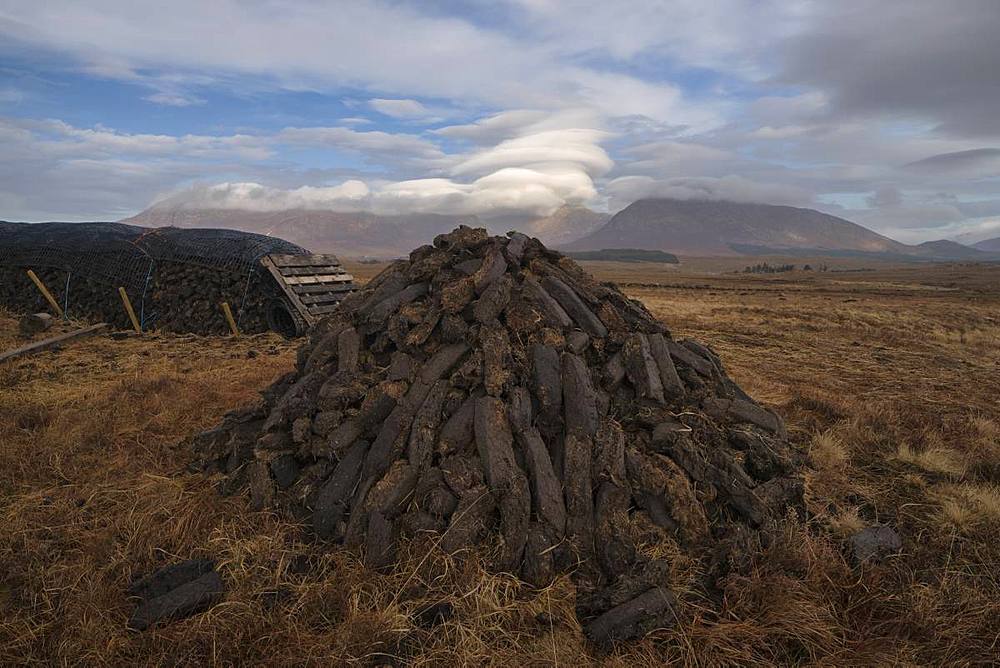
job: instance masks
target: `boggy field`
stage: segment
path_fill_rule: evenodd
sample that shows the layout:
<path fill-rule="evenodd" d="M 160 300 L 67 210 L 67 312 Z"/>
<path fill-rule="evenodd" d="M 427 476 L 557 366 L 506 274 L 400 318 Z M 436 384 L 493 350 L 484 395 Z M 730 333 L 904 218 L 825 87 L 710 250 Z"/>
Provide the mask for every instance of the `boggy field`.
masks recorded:
<path fill-rule="evenodd" d="M 943 265 L 836 272 L 794 272 L 770 276 L 701 273 L 659 265 L 592 263 L 586 266 L 601 279 L 618 281 L 670 327 L 675 337 L 690 337 L 712 346 L 742 388 L 783 415 L 795 444 L 810 455 L 806 519 L 788 518 L 740 575 L 729 576 L 716 594 L 681 590 L 680 625 L 604 652 L 586 642 L 574 614 L 574 594 L 569 577 L 536 591 L 510 577 L 488 574 L 473 557 L 456 560 L 441 578 L 416 589 L 407 568 L 386 574 L 366 570 L 352 553 L 315 543 L 303 529 L 268 512 L 249 512 L 246 498 L 223 498 L 203 475 L 191 472 L 186 437 L 212 426 L 294 364 L 294 344 L 268 335 L 231 340 L 188 336 L 98 337 L 0 366 L 0 665 L 25 664 L 301 664 L 660 665 L 667 661 L 700 666 L 760 664 L 833 665 L 915 664 L 962 665 L 995 663 L 1000 647 L 1000 267 Z M 125 629 L 131 606 L 124 590 L 134 575 L 194 555 L 215 558 L 229 590 L 224 602 L 199 616 L 139 634 Z M 844 538 L 874 523 L 892 525 L 903 538 L 902 552 L 879 563 L 851 564 Z M 0 312 L 0 350 L 20 345 L 14 316 Z M 451 612 L 434 620 L 427 609 Z"/>

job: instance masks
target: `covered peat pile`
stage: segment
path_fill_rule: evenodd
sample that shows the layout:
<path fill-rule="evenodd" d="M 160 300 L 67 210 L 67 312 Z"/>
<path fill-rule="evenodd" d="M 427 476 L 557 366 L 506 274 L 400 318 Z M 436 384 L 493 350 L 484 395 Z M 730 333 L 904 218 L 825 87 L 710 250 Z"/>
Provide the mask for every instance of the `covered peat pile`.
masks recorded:
<path fill-rule="evenodd" d="M 210 229 L 146 228 L 118 223 L 0 223 L 0 306 L 27 313 L 49 310 L 47 301 L 29 278 L 26 270 L 33 270 L 69 317 L 103 321 L 118 329 L 132 327 L 118 290 L 124 287 L 142 329 L 203 334 L 226 334 L 230 330 L 219 304 L 229 303 L 239 329 L 246 333 L 294 329 L 300 324 L 275 280 L 262 264 L 262 258 L 275 256 L 308 256 L 307 250 L 281 239 L 234 230 Z M 285 320 L 292 320 L 290 327 L 283 327 Z"/>
<path fill-rule="evenodd" d="M 257 333 L 268 331 L 267 305 L 279 295 L 268 284 L 264 274 L 252 275 L 249 280 L 246 275 L 188 264 L 164 263 L 157 264 L 143 287 L 126 288 L 144 330 L 154 328 L 163 331 L 218 335 L 230 332 L 219 305 L 224 300 L 232 304 L 242 333 Z M 115 329 L 128 329 L 132 327 L 117 289 L 112 283 L 84 274 L 73 274 L 62 268 L 40 267 L 33 269 L 71 318 L 106 322 Z M 31 313 L 48 309 L 48 304 L 26 274 L 27 266 L 0 266 L 0 304 L 15 311 Z"/>
<path fill-rule="evenodd" d="M 231 413 L 220 427 L 195 437 L 195 447 L 208 470 L 228 473 L 223 486 L 231 492 L 248 486 L 255 509 L 276 505 L 309 522 L 319 538 L 358 548 L 372 568 L 391 567 L 403 546 L 419 541 L 430 551 L 454 552 L 482 544 L 496 568 L 542 586 L 559 573 L 571 572 L 578 590 L 578 612 L 592 638 L 600 641 L 637 635 L 671 622 L 676 599 L 667 586 L 668 554 L 682 554 L 712 570 L 745 554 L 760 529 L 801 503 L 800 456 L 789 447 L 781 419 L 752 400 L 727 377 L 716 354 L 693 341 L 674 341 L 661 323 L 611 285 L 598 283 L 571 260 L 520 234 L 490 238 L 484 230 L 461 227 L 390 266 L 315 328 L 298 355 L 297 368 L 265 391 L 262 404 Z"/>

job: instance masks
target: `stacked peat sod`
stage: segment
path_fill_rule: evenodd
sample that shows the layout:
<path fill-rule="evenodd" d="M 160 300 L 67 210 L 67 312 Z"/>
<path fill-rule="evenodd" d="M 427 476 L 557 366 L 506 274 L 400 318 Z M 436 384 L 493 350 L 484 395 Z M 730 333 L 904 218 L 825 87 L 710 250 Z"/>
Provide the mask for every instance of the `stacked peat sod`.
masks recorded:
<path fill-rule="evenodd" d="M 662 540 L 693 558 L 718 563 L 751 543 L 756 531 L 801 502 L 800 458 L 787 443 L 781 419 L 749 398 L 727 376 L 713 351 L 692 341 L 677 342 L 645 308 L 610 285 L 597 283 L 572 261 L 521 234 L 490 238 L 483 229 L 462 228 L 441 236 L 385 270 L 314 329 L 299 353 L 297 368 L 266 390 L 262 404 L 231 413 L 220 427 L 195 437 L 195 448 L 208 470 L 225 472 L 224 491 L 249 488 L 254 509 L 277 505 L 310 521 L 318 537 L 360 549 L 371 567 L 391 567 L 403 542 L 432 538 L 427 545 L 449 553 L 487 543 L 497 556 L 494 567 L 543 586 L 558 573 L 571 572 L 578 589 L 578 613 L 598 642 L 635 636 L 673 621 L 676 599 L 665 584 L 670 565 L 641 547 Z"/>
<path fill-rule="evenodd" d="M 45 267 L 33 267 L 35 272 L 70 318 L 106 322 L 114 328 L 127 328 L 131 326 L 116 288 L 82 277 L 70 276 L 70 301 L 66 300 L 66 286 L 68 273 L 63 270 Z M 18 313 L 52 312 L 50 305 L 26 274 L 28 267 L 0 265 L 0 305 Z"/>
<path fill-rule="evenodd" d="M 220 307 L 220 302 L 227 301 L 240 321 L 240 330 L 246 333 L 260 333 L 268 330 L 265 307 L 268 301 L 277 295 L 277 288 L 266 274 L 258 271 L 249 281 L 246 274 L 190 264 L 159 262 L 152 273 L 145 293 L 135 288 L 127 290 L 133 306 L 146 329 L 207 335 L 229 334 L 229 328 Z M 36 267 L 35 272 L 66 311 L 69 318 L 106 322 L 114 328 L 127 329 L 132 327 L 118 292 L 118 287 L 61 269 Z M 0 266 L 0 304 L 17 312 L 30 313 L 51 310 L 47 302 L 25 273 L 30 267 Z M 242 318 L 238 312 L 242 305 Z"/>
<path fill-rule="evenodd" d="M 268 302 L 278 296 L 277 286 L 266 272 L 259 270 L 248 276 L 246 272 L 229 271 L 192 264 L 159 262 L 151 282 L 150 291 L 155 317 L 153 326 L 163 331 L 186 332 L 208 335 L 225 335 L 230 331 L 220 307 L 221 302 L 229 303 L 243 333 L 252 334 L 268 331 L 265 308 Z"/>

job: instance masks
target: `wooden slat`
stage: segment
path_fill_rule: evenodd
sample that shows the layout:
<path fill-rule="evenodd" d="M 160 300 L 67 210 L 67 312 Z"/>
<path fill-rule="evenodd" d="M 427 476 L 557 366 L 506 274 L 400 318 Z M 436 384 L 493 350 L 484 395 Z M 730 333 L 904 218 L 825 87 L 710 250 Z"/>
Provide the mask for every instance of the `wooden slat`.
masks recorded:
<path fill-rule="evenodd" d="M 330 265 L 322 265 L 320 266 L 298 267 L 279 267 L 280 273 L 284 276 L 294 276 L 318 274 L 342 274 L 347 273 L 342 267 Z"/>
<path fill-rule="evenodd" d="M 338 304 L 330 304 L 332 305 L 327 305 L 315 307 L 311 307 L 308 309 L 311 316 L 319 316 L 324 315 L 330 313 L 334 311 L 338 308 Z"/>
<path fill-rule="evenodd" d="M 317 265 L 319 266 L 328 265 L 340 265 L 340 261 L 335 255 L 329 254 L 307 255 L 294 255 L 275 254 L 268 256 L 277 267 L 297 267 Z"/>
<path fill-rule="evenodd" d="M 354 289 L 353 285 L 346 283 L 338 283 L 334 284 L 302 285 L 295 285 L 292 288 L 295 293 L 300 295 L 305 294 L 327 292 L 348 292 Z"/>
<path fill-rule="evenodd" d="M 346 297 L 354 288 L 352 275 L 343 270 L 335 256 L 329 255 L 273 255 L 262 258 L 262 263 L 275 279 L 293 307 L 312 325 L 322 316 L 337 309 L 339 301 Z"/>
<path fill-rule="evenodd" d="M 296 308 L 301 310 L 304 318 L 307 314 L 304 306 L 298 299 L 298 297 L 286 283 L 286 279 L 281 275 L 270 256 L 264 256 L 261 261 L 278 284 L 280 289 L 284 292 L 292 305 Z M 313 324 L 311 321 L 309 324 Z"/>
<path fill-rule="evenodd" d="M 91 335 L 107 328 L 107 323 L 100 323 L 91 326 L 65 333 L 26 345 L 0 354 L 0 362 L 19 357 L 31 353 L 47 349 L 69 340 Z"/>
<path fill-rule="evenodd" d="M 308 306 L 315 304 L 334 302 L 338 302 L 345 298 L 347 294 L 341 293 L 332 293 L 328 294 L 318 295 L 300 296 L 299 298 L 302 303 Z"/>
<path fill-rule="evenodd" d="M 353 280 L 352 276 L 348 274 L 336 275 L 331 275 L 302 276 L 296 276 L 282 277 L 285 283 L 291 285 L 329 283 L 345 283 Z"/>

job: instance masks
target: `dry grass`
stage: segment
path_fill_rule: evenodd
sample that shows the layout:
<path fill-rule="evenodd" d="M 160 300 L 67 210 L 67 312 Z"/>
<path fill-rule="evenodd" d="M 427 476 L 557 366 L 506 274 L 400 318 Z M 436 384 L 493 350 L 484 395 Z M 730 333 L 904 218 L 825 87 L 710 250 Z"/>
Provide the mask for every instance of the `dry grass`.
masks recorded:
<path fill-rule="evenodd" d="M 971 533 L 982 529 L 988 533 L 1000 526 L 1000 486 L 993 484 L 970 484 L 944 486 L 938 491 L 941 507 L 940 512 L 943 523 L 963 533 Z"/>
<path fill-rule="evenodd" d="M 507 576 L 489 574 L 477 555 L 422 564 L 425 546 L 414 545 L 399 568 L 388 574 L 368 571 L 349 552 L 314 543 L 302 528 L 271 513 L 248 513 L 245 500 L 221 498 L 204 476 L 189 473 L 184 437 L 212 425 L 293 364 L 294 348 L 270 337 L 229 340 L 170 337 L 115 341 L 102 337 L 0 367 L 0 664 L 177 665 L 364 665 L 407 662 L 419 665 L 749 665 L 963 665 L 995 663 L 1000 646 L 1000 435 L 1000 286 L 995 272 L 961 267 L 785 277 L 695 276 L 676 270 L 645 281 L 642 267 L 602 266 L 599 273 L 637 283 L 672 282 L 675 288 L 629 288 L 678 333 L 710 343 L 742 386 L 786 416 L 794 439 L 811 457 L 807 486 L 808 519 L 784 521 L 740 576 L 730 576 L 713 596 L 689 586 L 699 567 L 679 559 L 671 581 L 682 595 L 681 625 L 604 653 L 585 643 L 574 615 L 574 588 L 567 577 L 538 592 Z M 224 603 L 199 616 L 138 635 L 124 629 L 130 606 L 122 591 L 133 574 L 199 554 L 216 558 L 230 589 Z M 850 566 L 842 538 L 876 521 L 894 525 L 904 538 L 903 554 L 880 565 Z M 442 602 L 452 605 L 454 616 L 431 629 L 420 620 L 423 607 Z M 13 320 L 0 313 L 0 349 L 15 345 Z M 672 553 L 667 541 L 645 547 L 658 554 Z"/>

